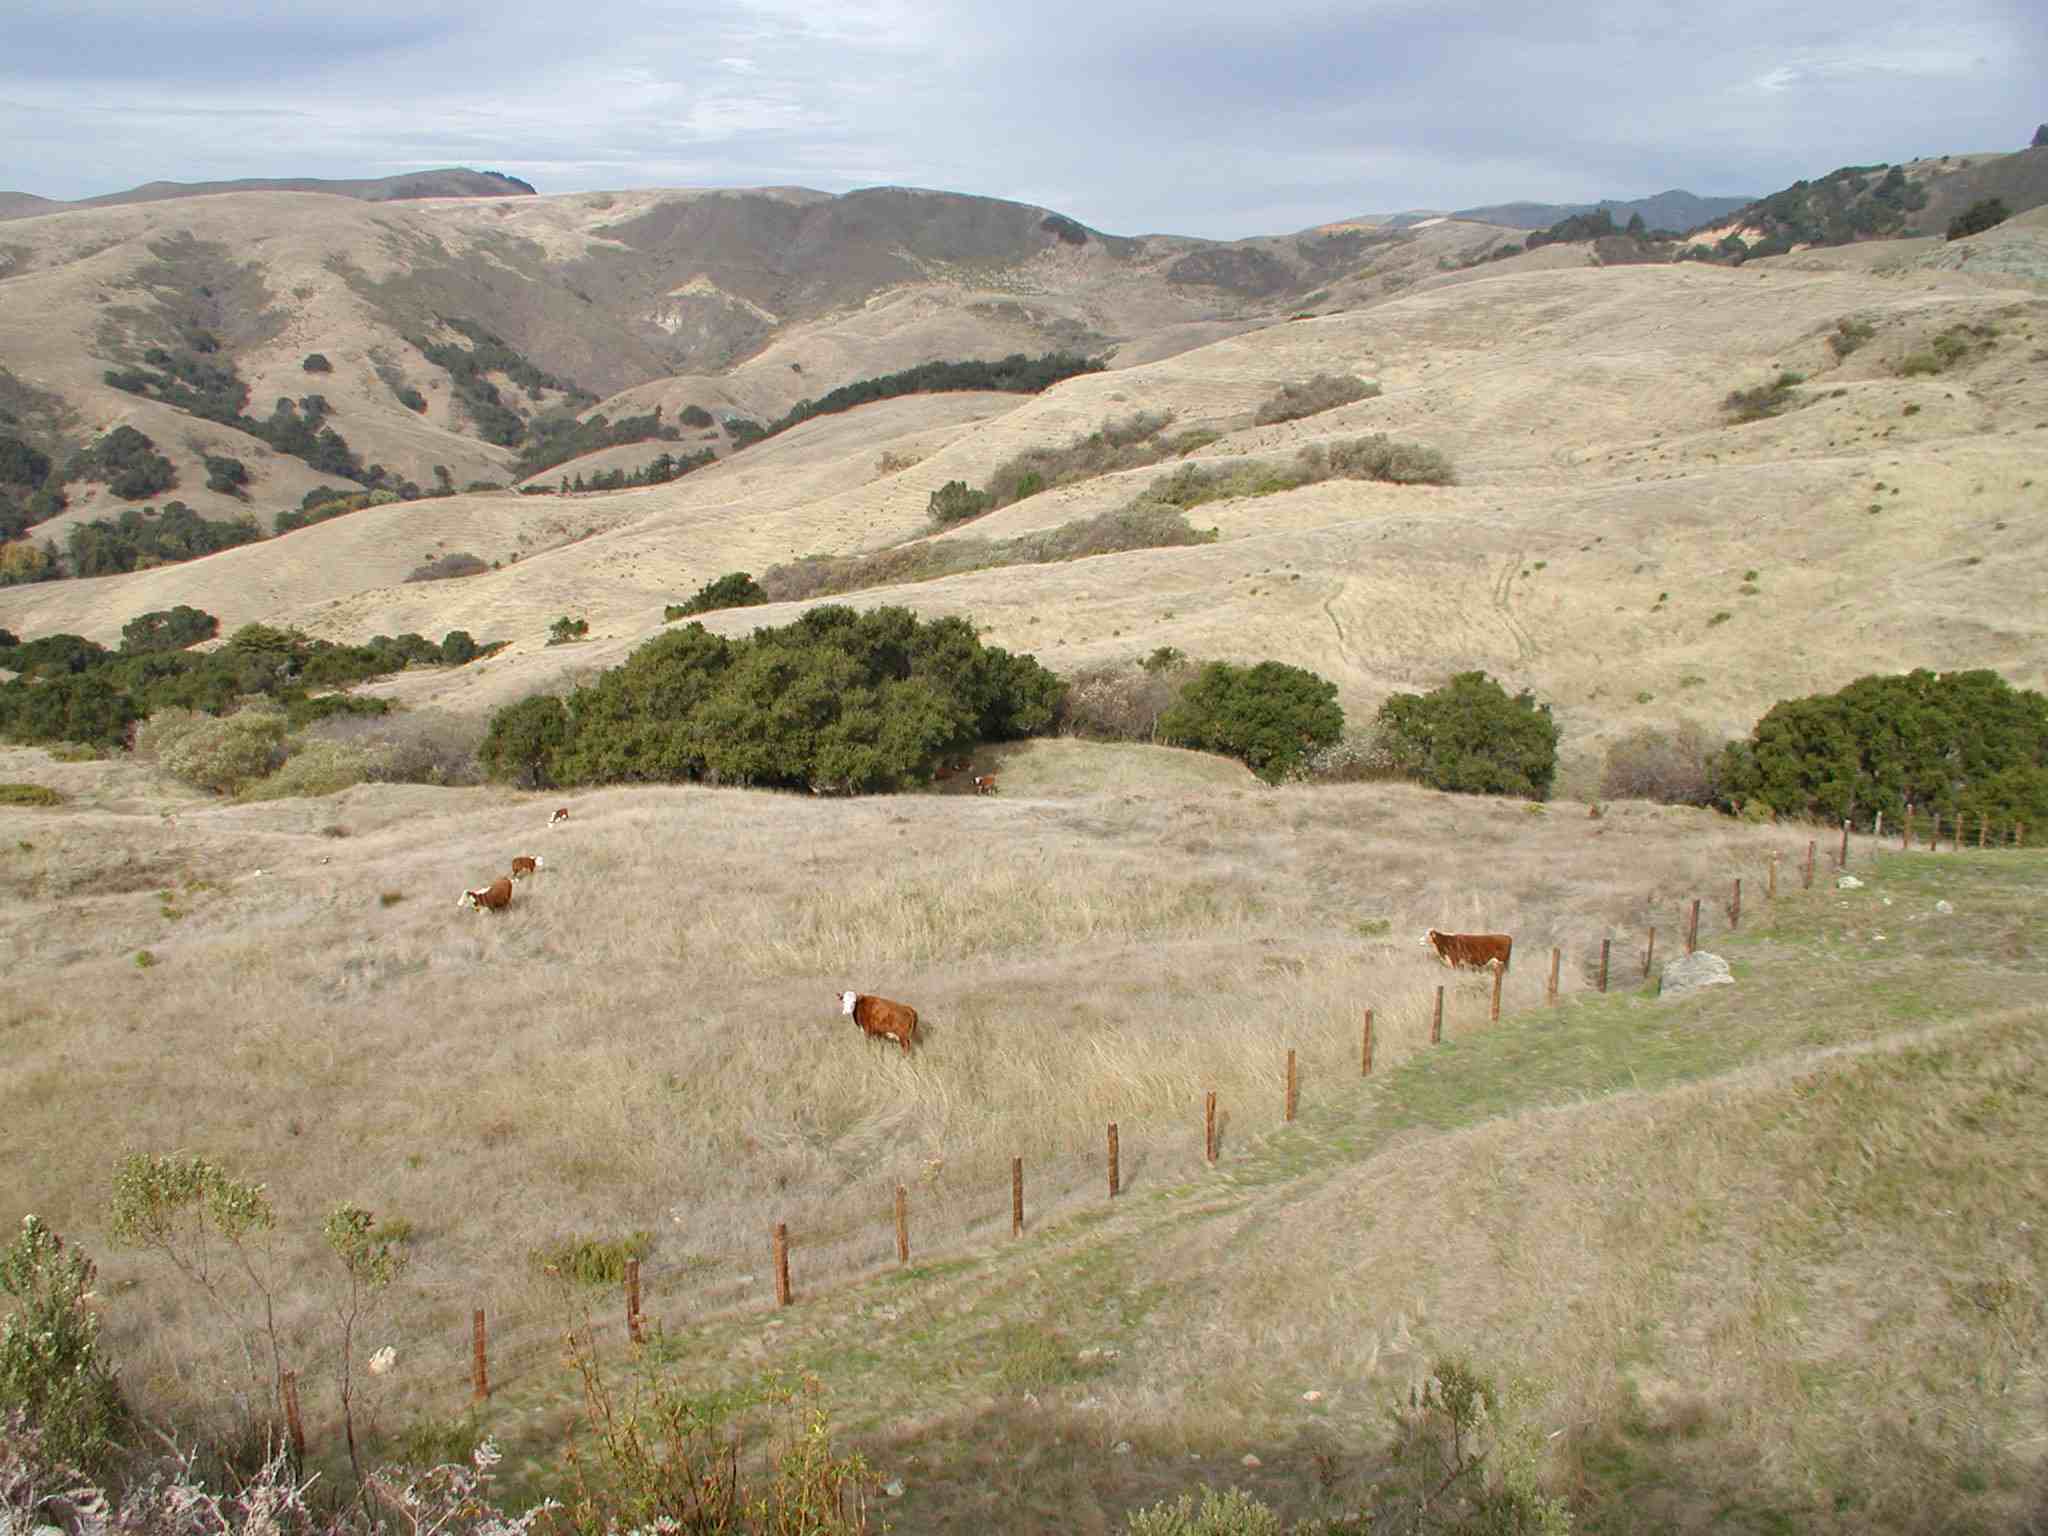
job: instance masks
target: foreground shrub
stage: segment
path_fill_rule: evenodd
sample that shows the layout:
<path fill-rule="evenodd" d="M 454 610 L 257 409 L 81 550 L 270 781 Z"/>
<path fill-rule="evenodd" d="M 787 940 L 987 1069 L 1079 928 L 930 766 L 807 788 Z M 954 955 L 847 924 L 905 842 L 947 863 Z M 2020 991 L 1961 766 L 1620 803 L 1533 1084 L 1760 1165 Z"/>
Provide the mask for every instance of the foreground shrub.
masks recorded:
<path fill-rule="evenodd" d="M 611 1286 L 624 1282 L 628 1260 L 644 1260 L 653 1250 L 653 1233 L 641 1230 L 619 1239 L 569 1238 L 531 1253 L 532 1262 L 542 1272 L 572 1283 L 594 1286 Z"/>
<path fill-rule="evenodd" d="M 1306 381 L 1288 384 L 1259 407 L 1254 418 L 1256 425 L 1269 425 L 1300 419 L 1381 394 L 1380 385 L 1348 375 L 1318 373 Z"/>
<path fill-rule="evenodd" d="M 1638 729 L 1609 747 L 1599 793 L 1610 799 L 1645 799 L 1667 804 L 1703 806 L 1713 803 L 1716 793 L 1716 763 L 1723 745 L 1711 740 L 1699 722 L 1685 719 L 1669 734 L 1648 726 Z"/>
<path fill-rule="evenodd" d="M 1241 760 L 1263 779 L 1276 783 L 1293 771 L 1306 753 L 1341 739 L 1345 722 L 1334 684 L 1307 670 L 1267 660 L 1247 669 L 1218 661 L 1205 666 L 1158 721 L 1159 736 L 1166 742 L 1218 752 Z"/>
<path fill-rule="evenodd" d="M 331 742 L 362 754 L 365 780 L 379 783 L 408 783 L 452 787 L 480 784 L 484 776 L 479 756 L 488 724 L 483 720 L 439 710 L 416 710 L 370 718 L 332 718 L 308 733 L 311 739 Z"/>
<path fill-rule="evenodd" d="M 1556 771 L 1559 731 L 1547 704 L 1538 704 L 1529 690 L 1513 697 L 1481 670 L 1455 675 L 1446 685 L 1426 695 L 1397 693 L 1384 702 L 1376 716 L 1379 744 L 1395 771 L 1431 787 L 1452 792 L 1518 795 L 1539 800 L 1547 796 Z"/>
<path fill-rule="evenodd" d="M 370 756 L 362 749 L 338 742 L 314 740 L 287 747 L 290 755 L 270 775 L 244 788 L 243 798 L 263 800 L 282 798 L 328 796 L 367 780 L 370 770 Z"/>
<path fill-rule="evenodd" d="M 1284 1528 L 1278 1516 L 1266 1505 L 1235 1487 L 1220 1495 L 1212 1488 L 1205 1488 L 1198 1506 L 1192 1494 L 1183 1494 L 1175 1503 L 1162 1502 L 1129 1516 L 1125 1528 L 1126 1536 L 1283 1536 Z"/>
<path fill-rule="evenodd" d="M 109 1461 L 129 1417 L 112 1371 L 99 1354 L 100 1314 L 87 1302 L 96 1272 L 93 1263 L 32 1214 L 25 1217 L 12 1244 L 0 1256 L 0 1288 L 15 1304 L 0 1327 L 0 1416 L 19 1413 L 19 1422 L 38 1430 L 50 1456 L 96 1472 Z"/>
<path fill-rule="evenodd" d="M 1904 675 L 1863 677 L 1835 693 L 1779 702 L 1758 721 L 1748 740 L 1729 744 L 1718 764 L 1720 796 L 1728 803 L 1766 804 L 1776 812 L 1868 824 L 1880 811 L 1889 824 L 1900 821 L 1908 804 L 1949 816 L 1988 817 L 1996 825 L 2048 826 L 2048 695 L 2015 688 L 1995 672 L 1978 670 L 1940 674 L 1919 669 Z"/>
<path fill-rule="evenodd" d="M 152 742 L 158 762 L 172 776 L 189 785 L 221 795 L 234 794 L 253 781 L 266 777 L 283 762 L 288 723 L 282 711 L 249 707 L 223 718 L 202 717 L 178 730 L 166 741 L 161 735 Z"/>

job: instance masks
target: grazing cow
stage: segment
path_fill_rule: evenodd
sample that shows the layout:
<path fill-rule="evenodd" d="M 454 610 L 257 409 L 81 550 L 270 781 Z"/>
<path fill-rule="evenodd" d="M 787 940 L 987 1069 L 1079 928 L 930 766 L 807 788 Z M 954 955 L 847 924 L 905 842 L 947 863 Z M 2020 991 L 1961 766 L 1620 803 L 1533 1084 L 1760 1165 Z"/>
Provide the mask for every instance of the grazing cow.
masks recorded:
<path fill-rule="evenodd" d="M 907 1054 L 916 1036 L 918 1017 L 915 1008 L 879 997 L 846 991 L 839 994 L 843 1014 L 854 1019 L 869 1037 L 896 1040 Z"/>
<path fill-rule="evenodd" d="M 1431 928 L 1420 942 L 1435 950 L 1446 968 L 1484 969 L 1497 963 L 1503 971 L 1510 965 L 1512 936 L 1497 934 L 1447 934 Z"/>
<path fill-rule="evenodd" d="M 570 819 L 570 809 L 565 806 L 557 809 L 552 813 L 548 825 L 551 829 L 555 825 Z"/>
<path fill-rule="evenodd" d="M 972 781 L 974 790 L 977 795 L 991 795 L 997 793 L 997 785 L 996 776 L 992 775 L 976 775 Z"/>
<path fill-rule="evenodd" d="M 544 856 L 516 856 L 511 863 L 511 878 L 515 880 L 525 878 L 544 867 Z"/>
<path fill-rule="evenodd" d="M 499 877 L 488 888 L 466 891 L 458 903 L 474 910 L 503 910 L 509 907 L 512 899 L 512 880 L 507 877 Z"/>

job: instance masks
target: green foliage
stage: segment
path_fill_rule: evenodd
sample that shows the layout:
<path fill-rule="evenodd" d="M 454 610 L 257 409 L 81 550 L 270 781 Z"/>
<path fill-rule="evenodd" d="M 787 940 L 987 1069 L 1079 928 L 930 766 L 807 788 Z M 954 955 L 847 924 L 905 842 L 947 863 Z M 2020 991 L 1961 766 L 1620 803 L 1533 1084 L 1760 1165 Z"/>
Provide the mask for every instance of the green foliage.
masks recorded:
<path fill-rule="evenodd" d="M 962 481 L 946 488 L 961 509 L 989 510 L 1014 503 L 1047 489 L 1077 483 L 1110 473 L 1182 457 L 1215 440 L 1217 433 L 1199 430 L 1169 435 L 1173 412 L 1139 412 L 1105 421 L 1101 427 L 1060 447 L 1029 448 L 995 467 L 983 492 L 969 492 Z M 935 500 L 933 522 L 958 521 L 958 515 L 941 520 Z"/>
<path fill-rule="evenodd" d="M 442 661 L 448 665 L 461 666 L 478 657 L 482 651 L 468 631 L 462 630 L 452 630 L 445 635 L 440 647 Z"/>
<path fill-rule="evenodd" d="M 1275 424 L 1303 418 L 1358 401 L 1375 397 L 1381 393 L 1380 385 L 1348 375 L 1318 373 L 1306 381 L 1288 384 L 1260 406 L 1253 419 L 1257 425 Z"/>
<path fill-rule="evenodd" d="M 685 427 L 701 431 L 712 428 L 716 422 L 711 413 L 701 406 L 693 404 L 683 407 L 678 414 L 678 421 Z"/>
<path fill-rule="evenodd" d="M 1457 674 L 1441 688 L 1424 695 L 1397 693 L 1384 702 L 1376 716 L 1379 746 L 1392 770 L 1435 788 L 1459 793 L 1512 794 L 1538 800 L 1547 797 L 1555 774 L 1560 733 L 1547 704 L 1539 704 L 1527 689 L 1513 697 L 1481 670 Z"/>
<path fill-rule="evenodd" d="M 41 785 L 8 782 L 0 784 L 0 805 L 27 808 L 50 808 L 67 803 L 69 798 L 63 792 Z"/>
<path fill-rule="evenodd" d="M 448 372 L 455 394 L 483 438 L 500 446 L 517 447 L 529 432 L 526 419 L 506 404 L 488 374 L 500 372 L 535 398 L 545 389 L 562 392 L 573 407 L 594 404 L 596 398 L 573 383 L 540 370 L 501 339 L 473 321 L 448 318 L 441 323 L 471 343 L 466 347 L 457 343 L 436 344 L 413 338 L 412 343 L 430 362 Z"/>
<path fill-rule="evenodd" d="M 308 373 L 332 373 L 332 364 L 324 354 L 316 352 L 307 355 L 302 362 L 302 370 Z"/>
<path fill-rule="evenodd" d="M 825 605 L 787 626 L 728 641 L 694 623 L 660 636 L 563 702 L 545 697 L 525 700 L 495 716 L 481 754 L 491 776 L 535 785 L 684 780 L 873 792 L 925 780 L 940 759 L 982 741 L 1036 734 L 1050 727 L 1061 685 L 1032 659 L 981 646 L 970 625 L 957 617 L 922 623 L 901 607 L 861 613 Z"/>
<path fill-rule="evenodd" d="M 1795 402 L 1794 389 L 1805 382 L 1804 375 L 1786 370 L 1771 382 L 1744 390 L 1731 391 L 1721 406 L 1738 424 L 1758 421 L 1780 414 Z"/>
<path fill-rule="evenodd" d="M 693 615 L 727 608 L 760 605 L 770 601 L 769 596 L 748 572 L 735 570 L 708 583 L 682 605 L 668 605 L 663 613 L 665 622 Z"/>
<path fill-rule="evenodd" d="M 616 1286 L 624 1281 L 628 1260 L 644 1260 L 652 1252 L 654 1239 L 652 1232 L 639 1230 L 623 1238 L 609 1240 L 591 1237 L 571 1237 L 532 1252 L 531 1261 L 540 1271 L 570 1283 L 592 1286 Z"/>
<path fill-rule="evenodd" d="M 289 727 L 284 713 L 251 708 L 219 719 L 201 719 L 171 741 L 157 743 L 157 757 L 164 770 L 184 783 L 221 795 L 232 794 L 254 781 L 265 777 L 284 761 L 283 743 Z"/>
<path fill-rule="evenodd" d="M 1294 770 L 1304 755 L 1341 739 L 1345 722 L 1334 684 L 1307 670 L 1267 660 L 1248 668 L 1215 661 L 1204 667 L 1157 722 L 1162 740 L 1237 757 L 1268 782 L 1278 782 Z"/>
<path fill-rule="evenodd" d="M 0 587 L 29 584 L 57 578 L 61 573 L 48 543 L 38 545 L 24 539 L 0 545 Z"/>
<path fill-rule="evenodd" d="M 1908 803 L 1944 816 L 1989 817 L 1994 824 L 2048 825 L 2048 698 L 2032 690 L 2018 690 L 1988 669 L 1940 674 L 1918 669 L 1905 675 L 1863 677 L 1837 692 L 1780 702 L 1759 720 L 1748 740 L 1731 744 L 1720 759 L 1721 795 L 1732 803 L 1764 802 L 1781 814 L 1800 814 L 1867 825 L 1881 811 L 1888 823 L 1900 822 Z"/>
<path fill-rule="evenodd" d="M 589 627 L 587 619 L 573 618 L 565 615 L 550 623 L 548 645 L 566 644 L 583 638 L 587 635 Z"/>
<path fill-rule="evenodd" d="M 879 400 L 914 394 L 959 391 L 994 391 L 1035 394 L 1069 377 L 1106 370 L 1107 362 L 1065 353 L 1049 353 L 1032 360 L 1019 352 L 998 361 L 931 362 L 889 375 L 860 380 L 834 389 L 816 401 L 802 400 L 764 429 L 751 422 L 727 421 L 727 429 L 736 447 L 747 446 L 819 416 L 837 413 Z"/>
<path fill-rule="evenodd" d="M 147 612 L 128 622 L 122 629 L 122 654 L 131 655 L 162 651 L 179 650 L 212 638 L 219 632 L 218 617 L 182 603 L 172 609 Z"/>
<path fill-rule="evenodd" d="M 1839 360 L 1845 358 L 1869 342 L 1875 336 L 1875 327 L 1871 322 L 1855 317 L 1843 317 L 1837 321 L 1835 329 L 1827 338 L 1828 345 Z"/>
<path fill-rule="evenodd" d="M 1550 243 L 1585 242 L 1614 236 L 1616 232 L 1611 213 L 1605 209 L 1597 209 L 1587 213 L 1572 215 L 1545 230 L 1531 233 L 1527 238 L 1527 248 L 1533 250 Z"/>
<path fill-rule="evenodd" d="M 663 452 L 635 471 L 622 468 L 593 472 L 587 477 L 579 471 L 572 484 L 565 476 L 554 488 L 540 481 L 519 487 L 522 496 L 606 491 L 665 484 L 715 462 L 716 454 L 708 448 L 694 453 L 674 454 Z"/>
<path fill-rule="evenodd" d="M 932 492 L 928 501 L 927 516 L 934 526 L 945 527 L 980 516 L 993 508 L 995 499 L 988 493 L 975 490 L 959 479 L 945 483 L 939 490 Z"/>
<path fill-rule="evenodd" d="M 252 522 L 208 520 L 181 501 L 170 501 L 159 510 L 127 509 L 116 519 L 98 519 L 72 527 L 67 543 L 67 553 L 74 575 L 88 577 L 125 573 L 161 564 L 180 563 L 260 540 L 262 535 Z"/>
<path fill-rule="evenodd" d="M 0 1289 L 15 1301 L 14 1308 L 0 1326 L 0 1414 L 17 1409 L 37 1428 L 53 1456 L 95 1472 L 108 1463 L 129 1417 L 113 1373 L 99 1352 L 100 1316 L 90 1303 L 96 1270 L 90 1261 L 32 1214 L 25 1217 L 13 1243 L 0 1256 Z"/>
<path fill-rule="evenodd" d="M 677 441 L 681 436 L 680 428 L 662 423 L 662 410 L 658 405 L 650 414 L 622 418 L 614 423 L 601 413 L 581 422 L 572 415 L 540 416 L 528 425 L 528 439 L 520 449 L 515 473 L 523 479 L 574 458 L 610 447 L 654 440 Z"/>
<path fill-rule="evenodd" d="M 374 485 L 384 477 L 381 468 L 365 469 L 335 429 L 325 423 L 331 409 L 323 396 L 314 393 L 296 401 L 280 396 L 267 419 L 247 415 L 248 390 L 231 363 L 215 359 L 210 352 L 189 348 L 175 354 L 157 346 L 143 355 L 150 367 L 108 371 L 103 378 L 113 388 L 159 400 L 191 414 L 256 437 L 280 453 L 302 459 L 315 470 Z"/>
<path fill-rule="evenodd" d="M 206 454 L 202 456 L 207 473 L 206 489 L 222 494 L 242 496 L 249 482 L 248 470 L 240 461 L 230 456 Z"/>
<path fill-rule="evenodd" d="M 344 1271 L 348 1287 L 335 1309 L 341 1332 L 339 1388 L 347 1447 L 358 1482 L 363 1478 L 353 1419 L 354 1341 L 357 1330 L 374 1311 L 384 1295 L 407 1266 L 408 1258 L 402 1244 L 381 1233 L 372 1214 L 366 1209 L 346 1202 L 335 1206 L 323 1224 L 322 1236 Z"/>
<path fill-rule="evenodd" d="M 176 486 L 177 476 L 172 462 L 156 451 L 153 440 L 133 427 L 122 425 L 105 434 L 97 443 L 76 455 L 65 470 L 65 479 L 83 479 L 106 483 L 114 495 L 129 500 L 143 500 Z"/>
<path fill-rule="evenodd" d="M 140 715 L 127 693 L 100 672 L 65 674 L 39 681 L 22 678 L 0 687 L 0 735 L 27 743 L 76 742 L 109 749 L 124 745 L 130 727 Z"/>
<path fill-rule="evenodd" d="M 1193 1494 L 1183 1494 L 1175 1503 L 1162 1502 L 1130 1515 L 1124 1528 L 1125 1536 L 1282 1536 L 1284 1528 L 1278 1516 L 1267 1505 L 1235 1487 L 1220 1495 L 1212 1488 L 1205 1488 L 1198 1506 Z"/>
<path fill-rule="evenodd" d="M 1951 221 L 1946 232 L 1945 240 L 1952 241 L 1983 232 L 2007 220 L 2012 215 L 2001 198 L 1995 196 L 1977 201 Z"/>

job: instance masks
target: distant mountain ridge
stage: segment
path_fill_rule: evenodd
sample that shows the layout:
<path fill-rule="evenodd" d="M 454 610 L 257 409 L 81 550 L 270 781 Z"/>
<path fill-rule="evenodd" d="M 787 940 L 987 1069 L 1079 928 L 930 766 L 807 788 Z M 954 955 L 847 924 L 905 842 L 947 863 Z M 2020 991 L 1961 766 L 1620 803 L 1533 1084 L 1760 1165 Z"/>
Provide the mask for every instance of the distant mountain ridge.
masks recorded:
<path fill-rule="evenodd" d="M 1705 197 L 1675 189 L 1635 200 L 1605 199 L 1593 203 L 1555 204 L 1519 201 L 1458 210 L 1447 216 L 1458 219 L 1524 229 L 1546 229 L 1573 216 L 1605 210 L 1611 214 L 1617 225 L 1625 226 L 1631 217 L 1640 214 L 1647 228 L 1688 232 L 1754 202 L 1753 196 L 1723 196 Z M 1407 223 L 1438 215 L 1426 214 L 1395 216 Z"/>
<path fill-rule="evenodd" d="M 0 192 L 0 220 L 35 216 L 73 209 L 92 208 L 237 192 L 300 192 L 323 193 L 372 202 L 441 197 L 534 196 L 537 190 L 525 180 L 498 172 L 451 167 L 370 179 L 254 178 L 226 181 L 189 183 L 156 181 L 123 191 L 72 201 L 54 200 L 23 192 Z"/>

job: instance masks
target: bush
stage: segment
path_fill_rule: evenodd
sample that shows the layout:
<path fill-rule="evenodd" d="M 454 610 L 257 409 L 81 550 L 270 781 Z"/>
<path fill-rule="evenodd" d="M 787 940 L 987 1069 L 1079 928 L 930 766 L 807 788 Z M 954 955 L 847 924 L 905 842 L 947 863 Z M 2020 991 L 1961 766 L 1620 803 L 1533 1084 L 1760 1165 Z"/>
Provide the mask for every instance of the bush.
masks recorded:
<path fill-rule="evenodd" d="M 1304 755 L 1341 738 L 1345 724 L 1335 685 L 1304 669 L 1267 660 L 1247 669 L 1218 661 L 1206 665 L 1159 720 L 1159 736 L 1167 742 L 1222 753 L 1242 760 L 1261 778 L 1277 783 L 1294 770 Z"/>
<path fill-rule="evenodd" d="M 547 788 L 555 785 L 554 763 L 569 739 L 569 715 L 561 699 L 537 694 L 499 711 L 492 718 L 478 755 L 487 776 L 494 780 L 509 782 L 523 788 Z"/>
<path fill-rule="evenodd" d="M 995 504 L 994 497 L 988 493 L 972 489 L 963 480 L 949 481 L 929 497 L 927 512 L 928 518 L 934 526 L 945 527 L 977 517 L 992 509 Z"/>
<path fill-rule="evenodd" d="M 572 1283 L 594 1286 L 611 1286 L 624 1282 L 627 1260 L 644 1260 L 652 1252 L 654 1239 L 652 1232 L 641 1230 L 621 1239 L 569 1238 L 533 1252 L 530 1259 L 542 1272 Z"/>
<path fill-rule="evenodd" d="M 1086 668 L 1068 676 L 1055 725 L 1061 734 L 1111 741 L 1156 741 L 1161 718 L 1177 699 L 1183 686 L 1193 677 L 1195 669 L 1183 658 L 1155 668 L 1144 664 L 1114 663 Z"/>
<path fill-rule="evenodd" d="M 1257 425 L 1277 424 L 1306 417 L 1380 395 L 1379 384 L 1347 375 L 1319 373 L 1306 381 L 1288 384 L 1259 407 L 1253 419 Z"/>
<path fill-rule="evenodd" d="M 309 738 L 347 745 L 365 755 L 365 779 L 380 783 L 411 783 L 450 787 L 481 783 L 484 774 L 478 759 L 488 726 L 476 717 L 424 709 L 379 717 L 337 717 L 323 722 L 308 732 Z"/>
<path fill-rule="evenodd" d="M 1845 358 L 1869 342 L 1875 336 L 1875 327 L 1871 322 L 1852 317 L 1845 317 L 1838 320 L 1834 332 L 1827 337 L 1828 345 L 1838 359 Z"/>
<path fill-rule="evenodd" d="M 170 775 L 192 786 L 223 795 L 232 794 L 273 772 L 283 761 L 287 721 L 282 711 L 249 707 L 223 718 L 202 718 L 168 740 L 154 743 L 157 760 Z"/>
<path fill-rule="evenodd" d="M 1646 799 L 1665 804 L 1707 806 L 1716 799 L 1716 768 L 1724 745 L 1711 741 L 1702 725 L 1692 720 L 1684 720 L 1669 734 L 1648 726 L 1639 729 L 1613 744 L 1607 753 L 1600 790 L 1603 799 Z"/>
<path fill-rule="evenodd" d="M 1949 223 L 1945 239 L 1952 241 L 1986 231 L 2007 220 L 2012 215 L 2002 199 L 1994 196 L 1974 203 Z"/>
<path fill-rule="evenodd" d="M 209 455 L 202 456 L 207 473 L 206 487 L 213 492 L 241 497 L 249 481 L 248 471 L 241 461 L 230 456 Z"/>
<path fill-rule="evenodd" d="M 1295 770 L 1294 777 L 1304 782 L 1319 784 L 1377 782 L 1404 777 L 1374 732 L 1346 734 L 1341 740 L 1305 755 Z"/>
<path fill-rule="evenodd" d="M 1396 694 L 1384 702 L 1376 716 L 1378 739 L 1391 767 L 1405 776 L 1438 789 L 1463 793 L 1510 794 L 1540 800 L 1547 796 L 1556 771 L 1559 728 L 1551 718 L 1549 706 L 1539 704 L 1527 690 L 1512 698 L 1481 670 L 1456 674 L 1446 685 L 1426 695 Z"/>
<path fill-rule="evenodd" d="M 266 777 L 244 788 L 242 798 L 254 800 L 319 797 L 336 794 L 369 778 L 370 756 L 357 747 L 329 740 L 314 740 L 291 745 L 285 761 Z"/>
<path fill-rule="evenodd" d="M 2018 690 L 1988 669 L 1940 674 L 1918 670 L 1904 675 L 1864 677 L 1833 693 L 1779 702 L 1757 722 L 1748 740 L 1729 744 L 1718 765 L 1720 794 L 1726 803 L 1766 803 L 1774 812 L 1868 825 L 1880 811 L 1888 823 L 1899 822 L 1908 803 L 1945 816 L 1989 817 L 1994 824 L 2048 825 L 2048 697 L 2032 690 Z"/>
<path fill-rule="evenodd" d="M 308 373 L 332 373 L 332 365 L 325 355 L 316 352 L 307 355 L 302 362 L 302 370 Z"/>
<path fill-rule="evenodd" d="M 49 808 L 67 803 L 69 797 L 62 792 L 46 786 L 22 783 L 0 783 L 0 806 L 9 806 L 29 808 Z"/>
<path fill-rule="evenodd" d="M 182 603 L 170 610 L 157 610 L 144 613 L 123 626 L 121 652 L 128 655 L 180 650 L 216 636 L 219 630 L 218 617 Z"/>
<path fill-rule="evenodd" d="M 492 567 L 480 557 L 468 552 L 457 552 L 442 556 L 414 568 L 405 578 L 406 582 L 436 581 L 462 578 L 487 573 Z"/>
<path fill-rule="evenodd" d="M 1124 1536 L 1282 1536 L 1283 1527 L 1277 1514 L 1262 1502 L 1235 1488 L 1220 1495 L 1212 1488 L 1204 1488 L 1199 1508 L 1191 1494 L 1183 1494 L 1175 1503 L 1162 1502 L 1128 1516 Z"/>
<path fill-rule="evenodd" d="M 589 625 L 586 619 L 565 616 L 559 618 L 550 625 L 548 645 L 566 644 L 583 638 L 588 634 Z"/>
<path fill-rule="evenodd" d="M 1748 389 L 1731 391 L 1723 402 L 1722 409 L 1730 414 L 1737 424 L 1759 421 L 1780 414 L 1794 403 L 1793 389 L 1805 382 L 1803 374 L 1786 370 L 1771 382 Z"/>
<path fill-rule="evenodd" d="M 710 412 L 701 406 L 692 404 L 684 407 L 678 412 L 677 419 L 683 426 L 698 430 L 707 430 L 715 425 L 714 419 Z"/>
<path fill-rule="evenodd" d="M 52 1458 L 75 1463 L 89 1472 L 101 1470 L 110 1460 L 129 1417 L 113 1373 L 99 1354 L 100 1314 L 84 1300 L 94 1287 L 95 1265 L 32 1214 L 25 1217 L 16 1239 L 0 1256 L 0 1290 L 15 1300 L 15 1308 L 0 1326 L 0 1418 L 17 1411 L 38 1431 Z"/>
<path fill-rule="evenodd" d="M 764 604 L 770 601 L 769 596 L 747 571 L 735 571 L 722 576 L 708 583 L 682 605 L 668 605 L 663 612 L 665 622 L 701 613 L 729 608 Z"/>
<path fill-rule="evenodd" d="M 178 479 L 172 462 L 156 451 L 154 441 L 136 429 L 122 424 L 104 435 L 96 444 L 72 458 L 63 478 L 92 480 L 106 483 L 114 494 L 126 500 L 141 500 L 175 487 Z"/>

